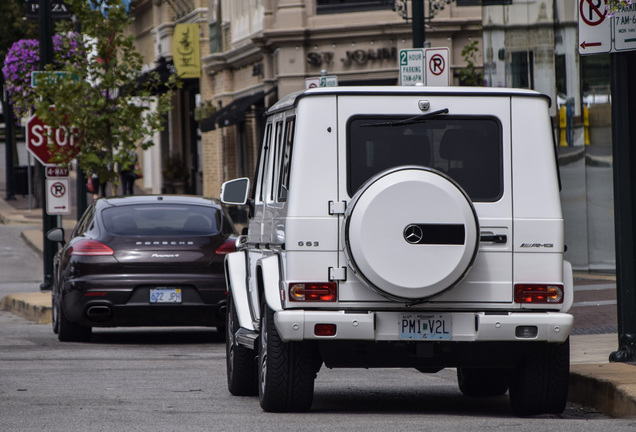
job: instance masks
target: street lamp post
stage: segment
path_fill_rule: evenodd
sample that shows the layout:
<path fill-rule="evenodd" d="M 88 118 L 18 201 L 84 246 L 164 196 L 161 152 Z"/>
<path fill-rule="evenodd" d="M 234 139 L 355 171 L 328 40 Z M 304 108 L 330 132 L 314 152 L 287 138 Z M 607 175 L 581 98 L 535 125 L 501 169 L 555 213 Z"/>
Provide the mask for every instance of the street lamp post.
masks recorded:
<path fill-rule="evenodd" d="M 52 289 L 53 273 L 53 258 L 54 254 L 53 245 L 46 237 L 46 233 L 53 228 L 57 226 L 57 216 L 52 216 L 47 213 L 46 198 L 46 178 L 43 165 L 39 164 L 37 166 L 40 171 L 42 205 L 42 223 L 43 245 L 43 281 L 39 287 L 43 291 Z M 40 69 L 45 70 L 47 64 L 52 63 L 53 59 L 53 51 L 52 34 L 50 14 L 50 0 L 39 0 L 39 22 L 40 38 L 39 42 L 40 52 Z"/>
<path fill-rule="evenodd" d="M 423 48 L 426 44 L 426 38 L 425 33 L 426 21 L 432 20 L 441 11 L 447 6 L 455 0 L 429 0 L 428 4 L 429 8 L 427 17 L 424 13 L 424 0 L 412 0 L 412 32 L 413 48 Z M 397 12 L 403 19 L 408 20 L 407 0 L 395 0 L 395 8 Z"/>

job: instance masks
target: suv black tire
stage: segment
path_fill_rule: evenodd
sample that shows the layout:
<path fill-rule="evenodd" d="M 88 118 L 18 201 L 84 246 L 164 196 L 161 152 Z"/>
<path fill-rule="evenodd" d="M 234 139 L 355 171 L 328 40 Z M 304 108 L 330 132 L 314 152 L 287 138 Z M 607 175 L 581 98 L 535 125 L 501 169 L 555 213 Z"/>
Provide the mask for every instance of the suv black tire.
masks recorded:
<path fill-rule="evenodd" d="M 265 304 L 261 304 L 261 322 L 259 342 L 259 365 L 258 369 L 260 405 L 265 412 L 304 412 L 310 409 L 313 399 L 314 383 L 316 375 L 316 357 L 318 353 L 310 342 L 282 342 L 274 323 L 274 312 Z"/>
<path fill-rule="evenodd" d="M 509 371 L 506 369 L 485 369 L 467 368 L 457 367 L 457 376 L 459 387 L 463 394 L 467 396 L 483 397 L 486 396 L 499 396 L 505 394 L 509 386 Z"/>
<path fill-rule="evenodd" d="M 257 368 L 256 365 L 255 352 L 237 344 L 235 334 L 239 327 L 238 317 L 231 292 L 228 292 L 226 336 L 226 355 L 227 379 L 228 389 L 232 395 L 239 396 L 254 396 L 258 394 Z"/>
<path fill-rule="evenodd" d="M 531 348 L 511 376 L 510 389 L 510 401 L 515 414 L 519 416 L 527 416 L 546 413 L 559 414 L 564 411 L 567 401 L 569 381 L 570 350 L 569 337 L 564 343 L 560 344 L 547 343 Z"/>

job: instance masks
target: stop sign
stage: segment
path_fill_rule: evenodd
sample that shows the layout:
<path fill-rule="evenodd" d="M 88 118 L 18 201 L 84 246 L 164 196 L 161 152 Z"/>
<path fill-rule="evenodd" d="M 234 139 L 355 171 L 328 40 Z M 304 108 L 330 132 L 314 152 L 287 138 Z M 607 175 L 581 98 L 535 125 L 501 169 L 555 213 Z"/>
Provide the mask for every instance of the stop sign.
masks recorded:
<path fill-rule="evenodd" d="M 37 159 L 44 165 L 56 164 L 60 162 L 70 162 L 79 152 L 80 148 L 76 144 L 79 134 L 78 128 L 71 126 L 62 126 L 58 128 L 53 128 L 43 122 L 41 119 L 34 115 L 28 121 L 26 127 L 26 140 L 27 148 L 33 155 Z M 62 160 L 55 163 L 51 161 L 56 153 L 62 156 Z"/>

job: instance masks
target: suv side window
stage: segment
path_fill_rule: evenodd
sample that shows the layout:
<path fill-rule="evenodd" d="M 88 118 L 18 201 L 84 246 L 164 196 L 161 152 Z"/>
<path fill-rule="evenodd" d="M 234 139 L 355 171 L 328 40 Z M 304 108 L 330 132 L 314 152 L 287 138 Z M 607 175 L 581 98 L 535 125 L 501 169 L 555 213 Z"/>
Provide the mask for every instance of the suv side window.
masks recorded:
<path fill-rule="evenodd" d="M 403 116 L 357 116 L 350 120 L 347 127 L 347 188 L 349 195 L 353 196 L 360 187 L 373 176 L 389 168 L 406 165 L 418 165 L 433 168 L 446 174 L 452 178 L 463 188 L 474 202 L 495 202 L 502 196 L 503 191 L 501 123 L 495 117 L 447 116 L 426 120 L 425 122 L 405 125 L 396 125 L 386 124 L 408 118 Z M 383 122 L 384 126 L 373 126 Z"/>
<path fill-rule="evenodd" d="M 255 203 L 264 203 L 264 185 L 267 174 L 267 169 L 268 165 L 267 163 L 270 150 L 269 150 L 271 139 L 271 124 L 267 124 L 263 139 L 263 146 L 261 150 L 257 178 L 255 184 L 254 193 Z"/>
<path fill-rule="evenodd" d="M 280 158 L 280 164 L 279 181 L 277 202 L 286 202 L 289 189 L 290 174 L 292 150 L 293 148 L 295 117 L 291 117 L 286 119 L 283 141 L 283 146 L 281 147 Z"/>
<path fill-rule="evenodd" d="M 273 203 L 275 200 L 275 193 L 277 190 L 277 179 L 280 166 L 280 160 L 279 155 L 281 146 L 283 127 L 283 120 L 277 120 L 275 126 L 275 130 L 271 147 L 270 159 L 268 163 L 270 167 L 270 171 L 266 177 L 268 184 L 268 190 L 267 203 Z"/>

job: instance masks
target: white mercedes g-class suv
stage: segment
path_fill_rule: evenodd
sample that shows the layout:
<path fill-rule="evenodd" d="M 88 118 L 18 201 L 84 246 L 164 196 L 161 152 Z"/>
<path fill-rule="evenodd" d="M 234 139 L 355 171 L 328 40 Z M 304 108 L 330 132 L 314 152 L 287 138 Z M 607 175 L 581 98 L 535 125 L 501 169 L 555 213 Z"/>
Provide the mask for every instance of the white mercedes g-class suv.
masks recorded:
<path fill-rule="evenodd" d="M 251 206 L 248 232 L 237 240 L 237 251 L 226 256 L 228 296 L 227 333 L 227 375 L 229 391 L 235 395 L 258 395 L 264 411 L 304 411 L 311 408 L 315 379 L 322 364 L 329 368 L 411 367 L 430 374 L 445 368 L 456 368 L 460 391 L 469 396 L 501 395 L 508 391 L 514 412 L 520 416 L 563 412 L 567 399 L 569 368 L 569 335 L 574 319 L 567 312 L 573 301 L 572 267 L 564 259 L 564 231 L 559 194 L 559 177 L 547 96 L 532 91 L 512 89 L 449 87 L 340 87 L 313 89 L 288 95 L 269 109 L 253 188 L 246 177 L 224 183 L 221 193 L 223 203 Z"/>

